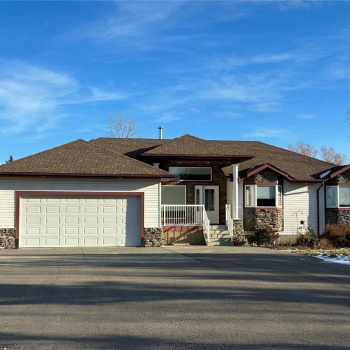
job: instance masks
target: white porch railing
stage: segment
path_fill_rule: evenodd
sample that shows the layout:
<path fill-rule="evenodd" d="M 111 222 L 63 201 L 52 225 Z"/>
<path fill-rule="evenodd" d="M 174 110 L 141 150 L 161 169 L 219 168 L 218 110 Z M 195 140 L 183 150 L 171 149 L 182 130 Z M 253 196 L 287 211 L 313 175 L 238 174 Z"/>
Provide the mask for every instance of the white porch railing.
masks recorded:
<path fill-rule="evenodd" d="M 228 229 L 230 235 L 231 241 L 232 243 L 234 239 L 233 235 L 234 233 L 233 222 L 231 214 L 231 205 L 226 204 L 226 216 L 225 214 L 226 220 L 226 225 Z"/>
<path fill-rule="evenodd" d="M 209 242 L 210 238 L 210 222 L 204 207 L 204 205 L 161 205 L 161 221 L 163 226 L 203 226 L 204 237 L 207 243 Z"/>

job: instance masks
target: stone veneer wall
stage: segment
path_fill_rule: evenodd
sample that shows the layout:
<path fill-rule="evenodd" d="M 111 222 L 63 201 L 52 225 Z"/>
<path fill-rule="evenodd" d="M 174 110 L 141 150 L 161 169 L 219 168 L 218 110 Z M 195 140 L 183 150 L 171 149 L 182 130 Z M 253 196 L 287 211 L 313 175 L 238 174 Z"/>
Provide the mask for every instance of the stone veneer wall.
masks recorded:
<path fill-rule="evenodd" d="M 340 209 L 342 210 L 336 209 L 326 209 L 326 224 L 350 224 L 350 210 L 348 209 Z"/>
<path fill-rule="evenodd" d="M 144 228 L 144 236 L 141 241 L 141 246 L 144 247 L 159 247 L 163 246 L 163 232 L 162 228 Z"/>
<path fill-rule="evenodd" d="M 247 231 L 253 231 L 267 227 L 277 231 L 283 231 L 284 226 L 283 213 L 282 209 L 247 208 L 246 207 L 244 217 L 244 229 Z"/>
<path fill-rule="evenodd" d="M 13 228 L 1 228 L 0 231 L 0 248 L 5 249 L 15 249 L 16 247 L 15 229 Z"/>
<path fill-rule="evenodd" d="M 281 231 L 284 229 L 284 212 L 282 208 L 244 208 L 244 218 L 243 223 L 245 231 L 256 231 L 256 230 L 268 227 L 274 229 L 272 230 Z M 282 184 L 282 182 L 279 175 L 273 171 L 269 169 L 265 169 L 245 181 L 245 184 L 257 184 L 261 183 L 266 184 Z"/>
<path fill-rule="evenodd" d="M 326 208 L 325 217 L 326 224 L 350 224 L 350 209 L 328 208 Z M 326 186 L 329 185 L 350 185 L 350 169 L 342 174 L 339 175 L 327 182 Z"/>
<path fill-rule="evenodd" d="M 273 171 L 269 169 L 266 169 L 252 176 L 251 181 L 253 181 L 248 183 L 251 183 L 255 184 L 258 183 L 279 183 L 279 175 Z"/>

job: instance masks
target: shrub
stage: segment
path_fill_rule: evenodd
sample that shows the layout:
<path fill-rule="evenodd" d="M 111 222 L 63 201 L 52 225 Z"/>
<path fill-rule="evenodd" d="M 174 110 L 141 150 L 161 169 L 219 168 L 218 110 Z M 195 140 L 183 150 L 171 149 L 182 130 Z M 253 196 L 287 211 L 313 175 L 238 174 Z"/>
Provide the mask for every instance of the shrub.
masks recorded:
<path fill-rule="evenodd" d="M 330 240 L 324 237 L 319 240 L 319 249 L 323 249 L 327 250 L 334 249 L 334 245 L 330 242 Z"/>
<path fill-rule="evenodd" d="M 319 247 L 319 243 L 320 243 L 319 237 L 315 235 L 313 228 L 310 226 L 308 226 L 305 233 L 300 233 L 297 238 L 296 245 L 298 246 L 311 248 L 315 248 Z"/>
<path fill-rule="evenodd" d="M 326 239 L 336 248 L 350 247 L 350 225 L 348 224 L 328 224 L 330 225 L 326 225 L 326 227 L 322 236 L 322 238 Z"/>
<path fill-rule="evenodd" d="M 274 230 L 274 229 L 267 227 L 266 228 L 262 228 L 255 231 L 254 235 L 248 237 L 248 243 L 253 245 L 262 246 L 273 246 L 277 243 L 276 242 L 279 237 L 279 233 Z"/>

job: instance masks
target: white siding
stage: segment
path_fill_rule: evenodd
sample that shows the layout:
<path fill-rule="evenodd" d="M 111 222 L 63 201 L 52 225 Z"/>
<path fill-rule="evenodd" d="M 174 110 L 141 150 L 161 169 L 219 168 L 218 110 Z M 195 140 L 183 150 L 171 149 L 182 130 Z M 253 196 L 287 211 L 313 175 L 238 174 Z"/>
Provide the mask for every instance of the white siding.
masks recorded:
<path fill-rule="evenodd" d="M 317 191 L 321 184 L 299 183 L 291 183 L 287 181 L 284 181 L 284 233 L 287 234 L 297 234 L 297 223 L 304 219 L 306 225 L 311 226 L 317 234 L 318 224 L 318 219 L 317 212 L 318 208 L 317 201 Z M 324 212 L 323 189 L 319 191 L 320 202 L 319 200 L 320 220 L 320 229 L 323 230 L 324 224 Z M 298 219 L 297 221 L 296 213 L 298 213 Z"/>
<path fill-rule="evenodd" d="M 159 227 L 160 218 L 159 217 L 159 180 L 120 180 L 101 178 L 96 178 L 92 179 L 88 178 L 55 178 L 33 177 L 7 177 L 5 178 L 0 178 L 0 227 L 9 228 L 14 227 L 15 223 L 15 191 L 84 191 L 88 192 L 92 191 L 121 192 L 144 192 L 144 227 Z"/>

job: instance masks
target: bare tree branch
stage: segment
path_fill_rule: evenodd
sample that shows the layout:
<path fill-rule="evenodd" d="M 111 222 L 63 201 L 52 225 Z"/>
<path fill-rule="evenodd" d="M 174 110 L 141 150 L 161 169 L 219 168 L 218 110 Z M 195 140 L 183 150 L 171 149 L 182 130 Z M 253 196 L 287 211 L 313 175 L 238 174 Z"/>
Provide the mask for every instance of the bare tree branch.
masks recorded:
<path fill-rule="evenodd" d="M 136 130 L 136 126 L 133 118 L 129 119 L 124 118 L 122 114 L 116 114 L 110 113 L 108 119 L 108 124 L 111 136 L 111 137 L 120 138 L 130 138 L 135 137 Z"/>
<path fill-rule="evenodd" d="M 335 149 L 333 147 L 325 148 L 327 147 L 322 147 L 321 149 L 322 159 L 328 162 L 332 163 L 336 165 L 341 165 L 345 164 L 346 160 L 346 156 L 339 153 L 336 153 Z"/>
<path fill-rule="evenodd" d="M 309 144 L 302 142 L 304 141 L 300 141 L 295 145 L 289 144 L 288 146 L 288 150 L 296 152 L 310 157 L 316 158 L 318 153 L 318 152 L 314 147 Z"/>
<path fill-rule="evenodd" d="M 337 153 L 333 147 L 322 147 L 320 150 L 320 159 L 321 159 L 327 162 L 332 163 L 336 165 L 341 165 L 345 164 L 346 160 L 346 156 L 340 153 Z M 317 158 L 319 151 L 309 144 L 302 142 L 304 141 L 299 141 L 298 143 L 294 145 L 290 144 L 288 146 L 289 151 L 293 151 L 310 157 Z"/>

